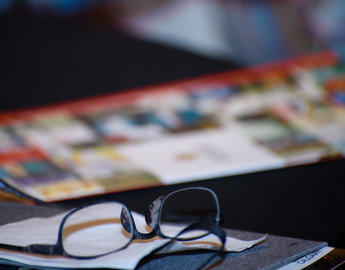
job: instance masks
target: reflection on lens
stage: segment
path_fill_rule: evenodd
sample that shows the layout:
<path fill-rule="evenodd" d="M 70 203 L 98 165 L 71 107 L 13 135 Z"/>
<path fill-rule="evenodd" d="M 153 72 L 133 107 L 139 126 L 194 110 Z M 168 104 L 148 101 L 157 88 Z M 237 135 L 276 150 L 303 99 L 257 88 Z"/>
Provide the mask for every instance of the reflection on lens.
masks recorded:
<path fill-rule="evenodd" d="M 176 235 L 189 225 L 199 222 L 212 219 L 213 220 L 218 220 L 219 212 L 216 199 L 210 191 L 196 188 L 193 188 L 175 192 L 169 195 L 166 199 L 162 207 L 160 219 L 160 227 L 162 234 L 168 237 L 176 237 Z M 177 238 L 180 239 L 192 239 L 201 237 L 205 235 L 205 230 L 192 230 L 194 231 L 187 232 Z"/>
<path fill-rule="evenodd" d="M 125 246 L 131 240 L 131 233 L 124 230 L 120 220 L 122 208 L 125 211 L 129 211 L 119 203 L 113 202 L 106 203 L 96 204 L 81 209 L 69 216 L 64 225 L 62 235 L 62 240 L 64 249 L 69 255 L 85 257 L 90 256 L 96 256 L 117 250 Z"/>

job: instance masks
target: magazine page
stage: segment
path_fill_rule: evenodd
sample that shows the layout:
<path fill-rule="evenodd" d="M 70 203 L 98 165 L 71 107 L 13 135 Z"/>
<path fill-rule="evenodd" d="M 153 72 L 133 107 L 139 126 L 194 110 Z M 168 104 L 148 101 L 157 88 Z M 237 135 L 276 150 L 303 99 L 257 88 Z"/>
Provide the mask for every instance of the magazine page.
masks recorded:
<path fill-rule="evenodd" d="M 317 162 L 324 160 L 343 158 L 345 151 L 345 66 L 334 53 L 328 52 L 287 61 L 199 78 L 106 95 L 89 99 L 0 114 L 0 177 L 8 183 L 30 195 L 45 201 L 55 201 L 84 196 L 205 179 Z"/>

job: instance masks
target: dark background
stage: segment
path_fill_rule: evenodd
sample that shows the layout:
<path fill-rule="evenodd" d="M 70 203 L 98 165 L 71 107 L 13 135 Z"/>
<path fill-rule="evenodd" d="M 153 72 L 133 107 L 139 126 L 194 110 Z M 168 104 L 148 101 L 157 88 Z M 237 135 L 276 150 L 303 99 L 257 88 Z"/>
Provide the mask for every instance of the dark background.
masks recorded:
<path fill-rule="evenodd" d="M 182 51 L 137 40 L 104 25 L 89 24 L 68 18 L 36 16 L 27 13 L 15 12 L 0 16 L 0 110 L 5 110 L 40 105 L 148 85 L 232 69 L 239 66 L 234 63 L 210 59 Z M 344 160 L 339 160 L 282 169 L 190 183 L 184 185 L 200 185 L 213 188 L 219 197 L 224 218 L 224 226 L 239 229 L 325 241 L 332 246 L 345 248 L 345 197 Z M 124 201 L 132 210 L 143 211 L 144 207 L 163 192 L 176 187 L 168 186 L 120 193 L 96 197 L 86 200 L 76 200 L 62 203 L 69 206 L 83 204 L 90 201 L 110 198 Z"/>
<path fill-rule="evenodd" d="M 232 63 L 204 58 L 194 54 L 134 39 L 116 30 L 112 27 L 99 24 L 86 23 L 69 17 L 47 16 L 19 12 L 0 16 L 0 53 L 1 99 L 0 110 L 4 110 L 57 102 L 83 97 L 97 95 L 108 92 L 175 80 L 214 72 L 223 71 L 235 67 Z"/>

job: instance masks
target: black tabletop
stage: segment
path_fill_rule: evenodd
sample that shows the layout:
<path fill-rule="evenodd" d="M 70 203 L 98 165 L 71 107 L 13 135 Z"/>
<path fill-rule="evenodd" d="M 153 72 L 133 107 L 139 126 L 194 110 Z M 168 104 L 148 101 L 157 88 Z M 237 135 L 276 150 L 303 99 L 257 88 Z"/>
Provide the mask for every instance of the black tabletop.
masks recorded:
<path fill-rule="evenodd" d="M 235 64 L 206 58 L 182 51 L 130 38 L 112 28 L 99 25 L 90 25 L 64 18 L 42 17 L 23 15 L 8 15 L 0 17 L 0 110 L 4 110 L 34 106 L 75 99 L 120 90 L 201 75 L 236 68 Z M 296 237 L 320 241 L 326 241 L 332 246 L 345 248 L 345 179 L 344 174 L 345 160 L 338 160 L 281 169 L 194 182 L 178 186 L 200 185 L 212 188 L 219 197 L 224 218 L 224 226 L 229 228 Z M 125 202 L 132 210 L 141 211 L 155 198 L 176 185 L 124 192 L 91 198 L 97 200 L 110 197 Z M 62 203 L 69 205 L 84 204 L 84 200 L 75 200 Z"/>

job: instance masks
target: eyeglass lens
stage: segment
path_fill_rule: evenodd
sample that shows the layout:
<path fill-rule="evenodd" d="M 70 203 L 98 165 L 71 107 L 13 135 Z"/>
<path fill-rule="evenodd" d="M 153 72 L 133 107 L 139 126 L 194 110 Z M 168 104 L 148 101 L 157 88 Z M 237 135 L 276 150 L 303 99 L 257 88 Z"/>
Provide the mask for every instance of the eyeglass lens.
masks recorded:
<path fill-rule="evenodd" d="M 68 217 L 63 227 L 62 236 L 62 244 L 64 249 L 69 255 L 82 257 L 102 255 L 122 248 L 128 244 L 131 239 L 131 232 L 127 232 L 123 227 L 121 223 L 121 211 L 128 211 L 122 204 L 114 202 L 107 202 L 89 206 L 78 210 Z"/>
<path fill-rule="evenodd" d="M 218 208 L 216 200 L 212 193 L 210 191 L 202 189 L 188 189 L 180 191 L 169 194 L 163 204 L 160 217 L 160 229 L 162 234 L 168 237 L 176 237 L 176 235 L 189 225 L 209 219 L 215 220 L 218 215 Z M 178 237 L 178 239 L 184 240 L 201 237 L 206 234 L 204 230 L 193 230 Z"/>

